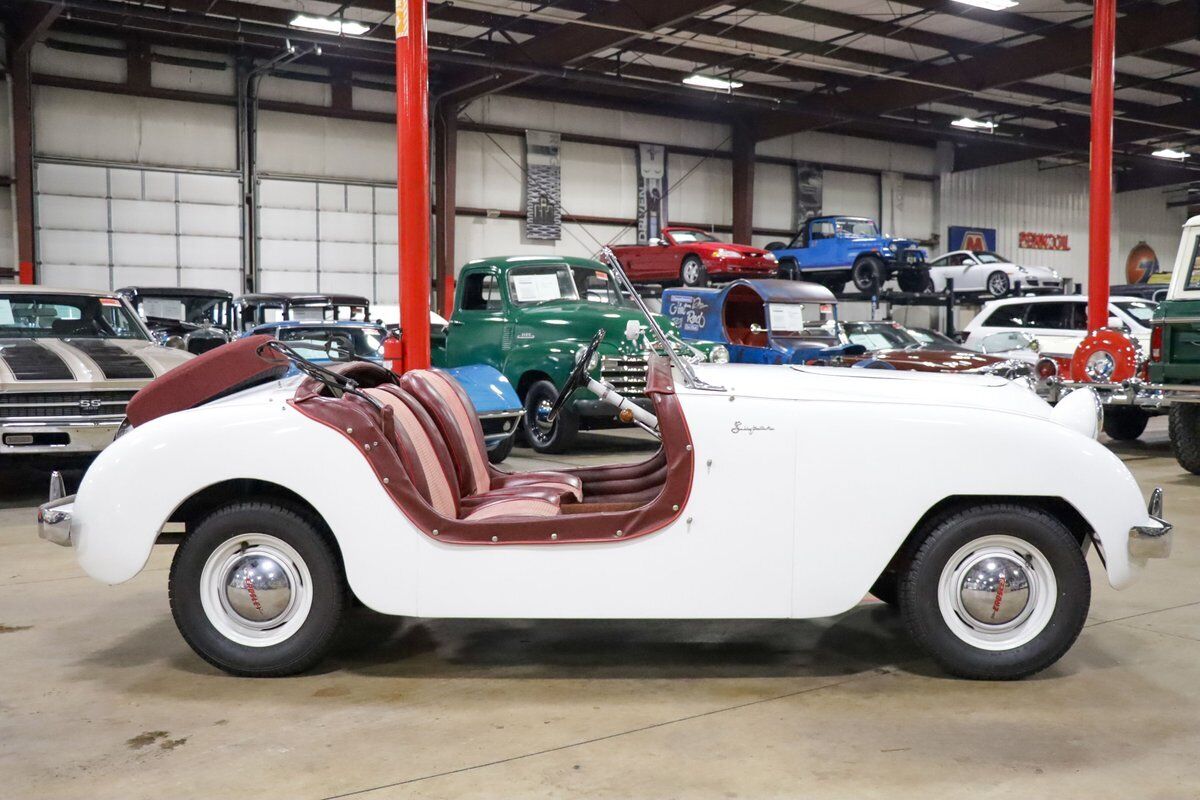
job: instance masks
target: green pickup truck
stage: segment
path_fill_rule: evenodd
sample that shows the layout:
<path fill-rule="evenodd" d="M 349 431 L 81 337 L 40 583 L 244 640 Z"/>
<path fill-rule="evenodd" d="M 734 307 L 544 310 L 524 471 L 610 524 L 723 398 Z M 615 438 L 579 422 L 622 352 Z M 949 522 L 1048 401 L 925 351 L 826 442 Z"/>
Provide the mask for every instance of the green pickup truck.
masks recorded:
<path fill-rule="evenodd" d="M 524 405 L 524 433 L 529 443 L 537 452 L 556 453 L 570 448 L 579 430 L 619 426 L 613 406 L 580 394 L 551 424 L 546 416 L 574 365 L 577 351 L 601 329 L 606 332 L 592 376 L 611 384 L 620 394 L 649 409 L 644 392 L 650 341 L 645 334 L 649 323 L 629 298 L 621 293 L 609 268 L 594 260 L 554 256 L 480 258 L 465 265 L 458 278 L 454 311 L 444 331 L 433 335 L 433 359 L 435 366 L 452 367 L 468 364 L 489 364 L 503 373 L 515 387 Z M 682 341 L 668 319 L 655 316 L 680 353 L 697 361 L 728 359 L 728 352 L 722 345 Z"/>
<path fill-rule="evenodd" d="M 1195 216 L 1186 223 L 1166 299 L 1158 305 L 1152 324 L 1149 376 L 1150 384 L 1161 393 L 1169 405 L 1170 422 L 1169 431 L 1173 450 L 1180 465 L 1192 473 L 1200 474 L 1200 216 Z"/>

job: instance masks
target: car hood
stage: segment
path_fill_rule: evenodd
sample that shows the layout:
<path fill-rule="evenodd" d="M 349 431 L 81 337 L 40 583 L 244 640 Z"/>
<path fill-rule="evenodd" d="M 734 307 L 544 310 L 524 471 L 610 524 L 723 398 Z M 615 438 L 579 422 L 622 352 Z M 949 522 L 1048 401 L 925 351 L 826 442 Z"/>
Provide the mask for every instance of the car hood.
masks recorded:
<path fill-rule="evenodd" d="M 557 329 L 561 330 L 564 338 L 588 339 L 602 327 L 605 331 L 605 342 L 609 344 L 619 341 L 626 341 L 625 332 L 628 321 L 633 320 L 643 327 L 649 326 L 641 311 L 606 304 L 580 301 L 567 303 L 549 303 L 522 310 L 518 325 L 534 327 L 547 332 Z M 677 339 L 674 326 L 666 316 L 655 314 L 655 318 L 664 331 Z"/>
<path fill-rule="evenodd" d="M 870 358 L 895 365 L 901 369 L 932 371 L 948 371 L 957 372 L 974 370 L 1003 362 L 1004 358 L 964 350 L 956 351 L 933 349 L 915 349 L 909 350 L 889 349 L 869 353 L 863 358 Z"/>
<path fill-rule="evenodd" d="M 522 404 L 509 380 L 495 368 L 485 365 L 477 364 L 451 368 L 445 370 L 459 382 L 470 397 L 478 413 L 482 415 L 522 410 Z"/>
<path fill-rule="evenodd" d="M 725 243 L 694 243 L 686 246 L 699 252 L 709 254 L 714 253 L 718 250 L 734 251 L 749 256 L 763 257 L 767 255 L 768 251 L 758 248 L 741 244 Z"/>
<path fill-rule="evenodd" d="M 65 386 L 92 383 L 139 387 L 193 357 L 191 353 L 142 340 L 78 338 L 2 338 L 0 342 L 0 381 L 6 389 L 17 389 L 35 386 L 49 388 L 51 384 Z"/>
<path fill-rule="evenodd" d="M 723 365 L 699 364 L 694 367 L 698 377 L 709 383 L 725 387 L 736 395 L 788 400 L 815 400 L 837 402 L 864 402 L 981 408 L 1049 418 L 1051 407 L 1022 382 L 984 374 L 953 374 L 897 370 L 832 367 L 794 366 L 786 368 L 770 365 L 727 364 Z"/>

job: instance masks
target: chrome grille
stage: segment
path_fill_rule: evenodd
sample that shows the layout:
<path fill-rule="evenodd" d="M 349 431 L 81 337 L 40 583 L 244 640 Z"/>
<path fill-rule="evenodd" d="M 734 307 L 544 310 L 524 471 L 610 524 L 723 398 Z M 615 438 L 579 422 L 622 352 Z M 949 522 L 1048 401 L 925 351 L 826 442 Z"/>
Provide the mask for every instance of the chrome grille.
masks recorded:
<path fill-rule="evenodd" d="M 648 365 L 645 355 L 623 357 L 606 357 L 601 360 L 601 379 L 614 387 L 619 394 L 630 396 L 645 395 L 646 380 Z"/>
<path fill-rule="evenodd" d="M 114 391 L 80 392 L 40 392 L 34 393 L 8 392 L 0 393 L 0 419 L 7 421 L 26 419 L 42 419 L 46 418 L 124 416 L 126 406 L 137 390 L 120 390 Z"/>

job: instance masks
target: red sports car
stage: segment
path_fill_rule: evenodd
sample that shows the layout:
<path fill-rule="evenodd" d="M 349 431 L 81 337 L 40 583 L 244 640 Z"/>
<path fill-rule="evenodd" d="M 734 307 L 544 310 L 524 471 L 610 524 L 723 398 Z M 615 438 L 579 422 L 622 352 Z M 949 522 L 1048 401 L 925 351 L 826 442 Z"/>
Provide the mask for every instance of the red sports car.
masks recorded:
<path fill-rule="evenodd" d="M 662 230 L 662 239 L 651 239 L 648 245 L 620 245 L 611 247 L 632 281 L 677 282 L 687 286 L 705 286 L 711 278 L 735 279 L 775 277 L 779 267 L 774 255 L 765 250 L 744 245 L 722 242 L 704 231 L 696 228 L 667 227 Z"/>

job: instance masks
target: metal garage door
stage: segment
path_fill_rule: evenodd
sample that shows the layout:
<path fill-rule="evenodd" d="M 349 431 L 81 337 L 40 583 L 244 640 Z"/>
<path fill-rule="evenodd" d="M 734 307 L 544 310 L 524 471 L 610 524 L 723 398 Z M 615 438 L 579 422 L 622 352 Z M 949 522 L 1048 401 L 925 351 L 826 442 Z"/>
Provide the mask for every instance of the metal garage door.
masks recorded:
<path fill-rule="evenodd" d="M 41 284 L 113 290 L 126 285 L 165 286 L 223 289 L 238 293 L 241 289 L 241 223 L 239 213 L 240 181 L 236 176 L 51 162 L 45 160 L 36 165 L 37 207 L 37 251 Z"/>
<path fill-rule="evenodd" d="M 396 187 L 284 179 L 262 179 L 259 192 L 258 242 L 260 290 L 344 292 L 364 295 L 377 305 L 397 303 Z"/>

